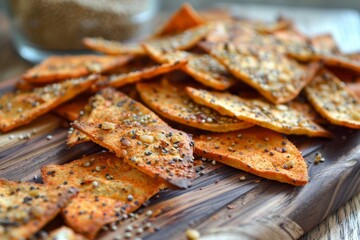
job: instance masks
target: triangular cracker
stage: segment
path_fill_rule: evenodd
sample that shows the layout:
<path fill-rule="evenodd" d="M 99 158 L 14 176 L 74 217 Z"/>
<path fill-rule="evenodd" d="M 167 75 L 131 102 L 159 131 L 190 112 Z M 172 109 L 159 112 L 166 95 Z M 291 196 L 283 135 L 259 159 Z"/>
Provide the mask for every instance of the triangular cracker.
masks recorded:
<path fill-rule="evenodd" d="M 137 84 L 138 91 L 141 97 L 146 104 L 157 113 L 162 116 L 173 121 L 196 128 L 216 132 L 227 132 L 247 128 L 253 126 L 252 124 L 244 122 L 232 117 L 223 116 L 211 109 L 207 107 L 199 105 L 192 101 L 187 95 L 184 90 L 186 85 L 163 80 L 160 84 L 158 82 L 150 83 L 141 83 Z"/>
<path fill-rule="evenodd" d="M 246 47 L 237 48 L 230 44 L 224 44 L 212 50 L 211 55 L 218 59 L 221 63 L 225 65 L 230 72 L 239 79 L 243 81 L 259 91 L 265 98 L 274 103 L 285 103 L 295 98 L 306 84 L 310 82 L 320 67 L 316 62 L 309 65 L 302 65 L 284 55 L 271 51 L 260 49 L 257 51 L 252 51 Z"/>
<path fill-rule="evenodd" d="M 48 186 L 39 184 L 23 182 L 19 183 L 0 179 L 0 208 L 1 232 L 0 237 L 4 240 L 27 239 L 37 232 L 50 221 L 52 220 L 77 192 L 74 188 L 55 186 Z"/>
<path fill-rule="evenodd" d="M 4 132 L 10 131 L 12 129 L 30 122 L 39 116 L 44 114 L 55 108 L 61 104 L 69 100 L 88 89 L 99 77 L 98 75 L 92 75 L 87 77 L 69 80 L 59 83 L 48 85 L 44 87 L 34 89 L 30 91 L 18 91 L 14 93 L 6 93 L 0 97 L 0 130 Z"/>
<path fill-rule="evenodd" d="M 176 33 L 184 31 L 190 28 L 195 27 L 204 23 L 205 22 L 200 16 L 192 7 L 189 3 L 184 3 L 176 12 L 172 14 L 165 24 L 159 29 L 155 35 L 156 36 L 167 35 Z"/>
<path fill-rule="evenodd" d="M 87 105 L 86 105 L 78 119 L 79 122 L 86 122 L 101 123 L 105 121 L 110 123 L 123 124 L 137 126 L 167 126 L 167 124 L 151 111 L 140 103 L 132 99 L 126 95 L 112 88 L 103 89 L 90 99 Z M 91 140 L 80 132 L 75 130 L 68 136 L 67 145 L 71 147 L 77 144 Z"/>
<path fill-rule="evenodd" d="M 257 99 L 245 99 L 228 93 L 214 92 L 203 90 L 199 90 L 191 87 L 187 87 L 186 92 L 195 102 L 212 108 L 224 115 L 233 116 L 237 118 L 278 132 L 287 134 L 304 135 L 312 137 L 330 137 L 331 134 L 306 116 L 298 112 L 288 105 L 274 105 L 261 98 Z"/>
<path fill-rule="evenodd" d="M 317 111 L 325 118 L 332 123 L 338 125 L 345 126 L 351 128 L 360 129 L 360 101 L 355 94 L 347 89 L 344 83 L 337 78 L 337 77 L 326 70 L 322 70 L 315 78 L 305 89 L 306 94 L 308 99 Z"/>
<path fill-rule="evenodd" d="M 146 55 L 146 51 L 142 48 L 140 44 L 132 43 L 122 43 L 115 41 L 110 40 L 106 40 L 102 38 L 84 38 L 83 40 L 83 44 L 90 49 L 96 51 L 109 55 L 130 55 L 141 56 Z"/>
<path fill-rule="evenodd" d="M 164 62 L 174 63 L 178 61 L 182 61 L 186 60 L 188 64 L 182 66 L 182 70 L 188 74 L 196 80 L 201 83 L 217 90 L 224 90 L 234 85 L 237 81 L 222 64 L 211 56 L 207 54 L 197 54 L 178 50 L 174 52 L 168 53 L 162 56 L 159 56 L 158 59 L 163 59 Z"/>
<path fill-rule="evenodd" d="M 203 134 L 195 138 L 195 153 L 200 156 L 218 161 L 225 164 L 265 178 L 274 180 L 299 186 L 305 185 L 308 181 L 307 165 L 302 156 L 300 151 L 288 140 L 280 134 L 269 130 L 258 127 L 247 129 L 229 133 L 215 134 Z"/>
<path fill-rule="evenodd" d="M 50 165 L 46 166 L 41 169 L 44 181 L 47 185 L 56 186 L 62 185 L 73 186 L 79 189 L 79 194 L 63 209 L 62 214 L 67 224 L 78 232 L 84 235 L 88 238 L 93 239 L 101 228 L 106 224 L 122 219 L 123 215 L 132 212 L 138 208 L 161 189 L 165 187 L 164 183 L 158 180 L 154 179 L 132 167 L 128 164 L 111 153 L 100 153 L 87 156 L 64 165 Z"/>
<path fill-rule="evenodd" d="M 191 138 L 184 132 L 162 126 L 160 127 L 137 127 L 122 125 L 111 124 L 107 122 L 99 123 L 101 124 L 75 122 L 71 125 L 78 130 L 84 133 L 94 142 L 114 152 L 118 157 L 122 157 L 127 163 L 152 177 L 157 177 L 166 181 L 180 188 L 187 188 L 190 184 L 190 179 L 195 176 L 195 171 L 193 163 L 193 151 Z"/>
<path fill-rule="evenodd" d="M 28 70 L 22 77 L 25 80 L 31 83 L 51 83 L 70 78 L 75 78 L 88 75 L 92 73 L 102 73 L 125 64 L 127 62 L 133 57 L 129 56 L 121 56 L 117 57 L 111 56 L 83 55 L 76 56 L 52 56 L 46 59 L 41 63 Z"/>

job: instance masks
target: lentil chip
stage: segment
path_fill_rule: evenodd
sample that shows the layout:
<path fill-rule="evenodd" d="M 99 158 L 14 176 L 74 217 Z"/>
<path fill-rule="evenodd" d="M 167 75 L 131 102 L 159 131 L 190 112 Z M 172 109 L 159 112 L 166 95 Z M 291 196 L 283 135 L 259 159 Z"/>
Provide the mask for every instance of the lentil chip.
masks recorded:
<path fill-rule="evenodd" d="M 186 92 L 195 102 L 212 108 L 224 115 L 233 116 L 241 120 L 249 122 L 278 132 L 287 134 L 304 135 L 312 137 L 330 137 L 331 133 L 327 131 L 307 117 L 307 116 L 297 111 L 288 105 L 276 105 L 269 103 L 263 99 L 260 98 L 256 99 L 244 99 L 228 93 L 212 92 L 204 90 L 198 90 L 191 87 L 187 87 Z"/>
<path fill-rule="evenodd" d="M 345 126 L 351 128 L 360 129 L 360 101 L 354 93 L 348 90 L 343 82 L 339 80 L 336 76 L 330 73 L 329 71 L 323 70 L 315 78 L 305 89 L 306 94 L 308 99 L 317 111 L 325 118 L 330 122 L 336 125 Z"/>
<path fill-rule="evenodd" d="M 195 137 L 195 153 L 200 156 L 215 160 L 222 163 L 233 167 L 265 178 L 299 186 L 305 185 L 308 181 L 307 165 L 300 152 L 291 142 L 280 134 L 260 127 L 254 127 L 252 128 L 224 134 L 205 134 Z M 237 137 L 241 133 L 241 138 Z M 211 141 L 207 140 L 211 136 Z"/>
<path fill-rule="evenodd" d="M 75 189 L 69 187 L 49 186 L 33 183 L 17 182 L 13 182 L 2 179 L 0 179 L 0 200 L 1 204 L 0 213 L 1 224 L 0 222 L 1 235 L 1 239 L 9 240 L 18 239 L 27 239 L 37 232 L 50 221 L 60 212 L 61 208 L 65 206 L 70 199 L 77 193 Z"/>
<path fill-rule="evenodd" d="M 164 62 L 174 62 L 187 60 L 187 65 L 182 66 L 182 70 L 192 77 L 197 81 L 207 86 L 217 90 L 225 90 L 234 85 L 237 81 L 227 70 L 222 64 L 211 56 L 207 54 L 196 54 L 179 50 L 174 52 L 166 54 L 162 56 L 158 56 L 157 59 L 163 59 Z"/>
<path fill-rule="evenodd" d="M 153 179 L 132 167 L 124 161 L 111 153 L 98 153 L 80 159 L 64 165 L 50 165 L 46 166 L 41 169 L 42 174 L 45 184 L 51 186 L 56 186 L 64 184 L 64 178 L 67 182 L 67 185 L 77 187 L 81 192 L 61 211 L 67 225 L 88 238 L 93 239 L 101 228 L 106 224 L 122 219 L 122 216 L 134 211 L 165 186 L 161 181 Z M 128 201 L 127 197 L 130 193 L 133 197 L 133 201 Z M 95 170 L 98 165 L 100 167 L 100 171 Z M 87 161 L 91 164 L 86 166 Z M 49 176 L 48 172 L 54 173 Z"/>
<path fill-rule="evenodd" d="M 190 183 L 190 179 L 195 176 L 195 170 L 193 164 L 193 152 L 191 139 L 186 133 L 166 127 L 135 127 L 123 125 L 118 125 L 112 130 L 104 130 L 99 128 L 98 124 L 88 123 L 73 123 L 72 126 L 85 134 L 94 142 L 114 152 L 119 157 L 123 157 L 125 162 L 154 178 L 159 178 L 170 183 L 175 186 L 181 188 L 187 188 Z M 129 143 L 124 144 L 125 140 Z"/>
<path fill-rule="evenodd" d="M 256 51 L 252 51 L 247 47 L 236 47 L 230 44 L 223 44 L 225 45 L 220 45 L 211 51 L 211 55 L 218 59 L 221 63 L 225 65 L 230 72 L 239 79 L 253 87 L 268 100 L 275 104 L 287 102 L 295 98 L 300 92 L 305 85 L 311 81 L 321 65 L 314 63 L 307 65 L 302 65 L 284 55 L 273 51 L 260 49 Z"/>
<path fill-rule="evenodd" d="M 253 126 L 253 124 L 241 121 L 233 117 L 223 116 L 210 108 L 197 104 L 190 99 L 184 91 L 186 85 L 182 83 L 169 82 L 165 79 L 160 83 L 156 82 L 150 83 L 141 83 L 137 84 L 137 88 L 140 95 L 144 102 L 157 113 L 162 116 L 173 121 L 196 128 L 216 132 L 227 132 L 247 128 Z"/>
<path fill-rule="evenodd" d="M 131 56 L 122 56 L 118 57 L 108 56 L 86 55 L 79 55 L 77 56 L 53 56 L 48 58 L 41 63 L 28 70 L 22 77 L 25 80 L 31 83 L 51 83 L 56 82 L 70 78 L 75 78 L 92 74 L 93 73 L 103 73 L 117 67 L 123 65 L 131 59 Z"/>
<path fill-rule="evenodd" d="M 34 89 L 29 91 L 19 91 L 12 93 L 6 93 L 0 97 L 0 130 L 4 132 L 10 131 L 12 129 L 30 122 L 40 116 L 46 113 L 88 89 L 91 85 L 97 81 L 99 77 L 98 75 L 92 75 L 82 78 L 72 79 L 59 83 L 57 83 Z"/>
<path fill-rule="evenodd" d="M 166 126 L 168 125 L 155 114 L 140 103 L 130 98 L 126 95 L 112 88 L 103 89 L 90 99 L 88 103 L 83 110 L 83 114 L 79 116 L 78 121 L 81 122 L 91 122 L 100 124 L 106 122 L 138 126 L 151 126 L 155 125 L 162 126 Z M 77 130 L 73 130 L 69 135 L 67 141 L 67 145 L 71 147 L 77 144 L 89 141 L 88 137 Z"/>
<path fill-rule="evenodd" d="M 72 229 L 65 226 L 63 226 L 50 232 L 48 236 L 47 235 L 46 240 L 59 240 L 63 239 L 70 240 L 85 240 L 87 239 L 83 236 L 75 233 Z"/>

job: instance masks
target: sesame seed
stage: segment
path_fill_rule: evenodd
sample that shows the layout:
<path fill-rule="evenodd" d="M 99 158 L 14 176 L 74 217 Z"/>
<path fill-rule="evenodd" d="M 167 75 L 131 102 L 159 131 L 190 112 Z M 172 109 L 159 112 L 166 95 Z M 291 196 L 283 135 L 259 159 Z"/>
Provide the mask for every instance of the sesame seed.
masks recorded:
<path fill-rule="evenodd" d="M 133 195 L 129 194 L 127 197 L 128 202 L 129 201 L 133 201 L 134 198 Z"/>
<path fill-rule="evenodd" d="M 99 185 L 97 181 L 93 181 L 92 184 L 94 187 L 98 187 Z"/>
<path fill-rule="evenodd" d="M 144 214 L 148 217 L 152 216 L 153 212 L 150 210 L 149 210 Z"/>
<path fill-rule="evenodd" d="M 240 176 L 239 180 L 240 178 L 240 181 L 242 181 L 246 180 L 246 177 L 244 176 Z"/>
<path fill-rule="evenodd" d="M 195 229 L 190 229 L 186 230 L 186 237 L 190 240 L 198 240 L 200 238 L 200 234 L 199 231 L 198 231 Z"/>
<path fill-rule="evenodd" d="M 101 167 L 100 166 L 96 166 L 95 169 L 98 173 L 99 172 L 101 171 Z"/>
<path fill-rule="evenodd" d="M 216 161 L 214 159 L 212 162 L 212 165 L 216 165 Z"/>
<path fill-rule="evenodd" d="M 52 135 L 48 135 L 46 138 L 47 140 L 51 140 L 53 138 Z"/>
<path fill-rule="evenodd" d="M 84 165 L 85 167 L 89 167 L 90 166 L 90 162 L 88 161 L 84 163 Z"/>
<path fill-rule="evenodd" d="M 130 239 L 132 236 L 133 235 L 129 232 L 126 232 L 124 236 L 126 239 Z"/>

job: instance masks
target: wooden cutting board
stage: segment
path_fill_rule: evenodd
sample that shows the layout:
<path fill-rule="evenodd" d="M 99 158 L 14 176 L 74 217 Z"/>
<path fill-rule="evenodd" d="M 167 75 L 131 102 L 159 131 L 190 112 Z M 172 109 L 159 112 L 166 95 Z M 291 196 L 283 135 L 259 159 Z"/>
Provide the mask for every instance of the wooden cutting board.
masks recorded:
<path fill-rule="evenodd" d="M 148 221 L 152 222 L 152 227 L 141 235 L 143 239 L 185 239 L 185 231 L 189 228 L 194 228 L 200 231 L 204 239 L 239 239 L 239 237 L 265 239 L 297 239 L 322 221 L 327 216 L 342 205 L 350 198 L 360 191 L 360 131 L 331 127 L 336 136 L 333 140 L 301 137 L 291 137 L 291 139 L 302 152 L 308 162 L 310 179 L 310 183 L 303 187 L 297 187 L 262 179 L 253 175 L 219 164 L 213 165 L 209 162 L 203 162 L 205 174 L 196 178 L 193 183 L 192 187 L 187 190 L 167 190 L 152 198 L 147 206 L 139 210 L 137 219 L 130 218 L 121 223 L 116 231 L 104 231 L 99 235 L 99 239 L 112 239 L 119 235 L 124 236 L 126 225 L 141 226 Z M 0 177 L 12 180 L 33 181 L 42 181 L 39 177 L 41 167 L 50 164 L 61 164 L 79 158 L 84 154 L 90 154 L 102 149 L 93 143 L 87 143 L 68 149 L 65 143 L 68 127 L 68 122 L 55 115 L 50 113 L 25 126 L 6 134 L 0 134 Z M 0 92 L 8 90 L 13 85 L 14 80 L 0 83 Z M 315 154 L 320 152 L 327 161 L 314 165 Z M 157 213 L 157 217 L 148 217 L 142 213 L 148 210 Z M 246 181 L 240 181 L 240 176 L 246 176 Z"/>

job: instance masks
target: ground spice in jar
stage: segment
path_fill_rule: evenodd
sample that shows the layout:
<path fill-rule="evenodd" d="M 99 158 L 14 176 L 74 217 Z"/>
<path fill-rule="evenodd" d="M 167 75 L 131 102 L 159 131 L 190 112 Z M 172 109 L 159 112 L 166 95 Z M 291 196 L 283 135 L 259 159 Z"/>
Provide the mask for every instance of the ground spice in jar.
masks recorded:
<path fill-rule="evenodd" d="M 46 50 L 80 50 L 84 48 L 81 42 L 82 37 L 101 37 L 112 40 L 125 40 L 130 38 L 139 32 L 143 23 L 149 20 L 156 8 L 154 8 L 154 0 L 51 0 L 10 0 L 8 3 L 15 30 L 16 37 L 24 39 L 30 45 Z"/>

